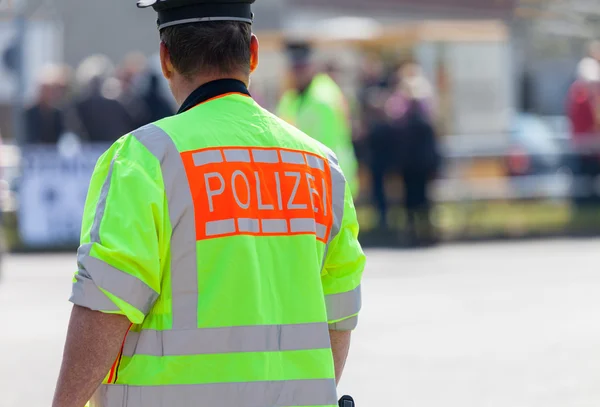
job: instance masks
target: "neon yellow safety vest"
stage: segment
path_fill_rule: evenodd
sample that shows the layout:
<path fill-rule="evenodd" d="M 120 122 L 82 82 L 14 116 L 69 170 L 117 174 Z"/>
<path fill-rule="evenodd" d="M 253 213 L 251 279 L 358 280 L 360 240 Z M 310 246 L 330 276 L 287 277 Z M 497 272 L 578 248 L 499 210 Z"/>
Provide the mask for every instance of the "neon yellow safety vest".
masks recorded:
<path fill-rule="evenodd" d="M 331 77 L 325 74 L 317 74 L 306 91 L 301 95 L 295 90 L 289 90 L 283 96 L 276 111 L 280 117 L 330 148 L 336 154 L 341 168 L 351 188 L 352 194 L 356 197 L 359 190 L 358 169 L 358 162 L 356 158 L 352 142 L 352 134 L 349 113 L 350 108 L 340 88 Z"/>
<path fill-rule="evenodd" d="M 99 159 L 92 178 L 83 221 L 81 242 L 71 301 L 85 308 L 128 316 L 132 324 L 119 357 L 89 404 L 93 407 L 236 407 L 337 406 L 334 366 L 328 330 L 354 330 L 360 306 L 360 281 L 366 259 L 356 237 L 359 229 L 349 189 L 332 151 L 256 105 L 240 81 L 222 80 L 206 84 L 193 93 L 177 115 L 142 128 L 120 139 Z"/>

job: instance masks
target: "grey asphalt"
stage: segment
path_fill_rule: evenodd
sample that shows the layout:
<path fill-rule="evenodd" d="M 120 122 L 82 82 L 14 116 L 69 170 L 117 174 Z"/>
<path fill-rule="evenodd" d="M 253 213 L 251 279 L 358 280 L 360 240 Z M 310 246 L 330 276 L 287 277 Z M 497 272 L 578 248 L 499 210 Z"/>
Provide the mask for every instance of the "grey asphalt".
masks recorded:
<path fill-rule="evenodd" d="M 574 407 L 600 406 L 600 241 L 559 241 L 449 246 L 418 252 L 377 250 L 368 252 L 369 263 L 364 282 L 364 309 L 339 392 L 354 394 L 359 407 L 407 406 L 424 407 Z M 0 407 L 49 407 L 59 365 L 70 306 L 66 300 L 70 291 L 70 278 L 76 267 L 74 255 L 13 255 L 5 260 L 3 278 L 0 283 Z"/>

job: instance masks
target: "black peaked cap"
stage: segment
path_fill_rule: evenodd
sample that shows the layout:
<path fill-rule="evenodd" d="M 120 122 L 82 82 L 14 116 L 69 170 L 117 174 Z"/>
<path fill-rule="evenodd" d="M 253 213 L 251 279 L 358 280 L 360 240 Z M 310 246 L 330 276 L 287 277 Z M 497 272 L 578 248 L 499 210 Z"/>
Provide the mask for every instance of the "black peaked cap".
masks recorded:
<path fill-rule="evenodd" d="M 253 14 L 251 10 L 251 6 L 256 0 L 139 0 L 137 4 L 138 8 L 143 8 L 152 7 L 158 14 L 158 30 L 171 26 L 190 23 L 194 23 L 214 21 L 237 21 L 249 23 L 253 23 Z"/>

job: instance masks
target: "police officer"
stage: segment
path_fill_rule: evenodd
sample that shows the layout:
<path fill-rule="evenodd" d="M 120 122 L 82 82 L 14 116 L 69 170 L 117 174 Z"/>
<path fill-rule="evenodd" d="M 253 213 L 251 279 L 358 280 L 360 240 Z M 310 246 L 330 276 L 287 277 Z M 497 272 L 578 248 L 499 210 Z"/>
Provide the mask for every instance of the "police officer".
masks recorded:
<path fill-rule="evenodd" d="M 158 13 L 162 70 L 180 107 L 178 114 L 141 128 L 119 139 L 99 160 L 92 177 L 83 220 L 81 244 L 71 300 L 74 304 L 53 407 L 83 407 L 89 399 L 91 407 L 218 407 L 337 406 L 336 383 L 340 379 L 360 307 L 360 285 L 365 258 L 357 239 L 358 225 L 350 191 L 334 154 L 326 147 L 262 109 L 251 97 L 247 88 L 250 73 L 258 66 L 258 40 L 251 32 L 251 0 L 141 0 L 140 7 L 152 6 Z"/>
<path fill-rule="evenodd" d="M 325 73 L 318 73 L 312 61 L 313 48 L 309 43 L 301 41 L 291 41 L 286 45 L 291 68 L 293 83 L 293 88 L 284 93 L 278 107 L 277 112 L 280 117 L 294 125 L 310 136 L 321 142 L 334 151 L 339 160 L 342 169 L 351 187 L 352 193 L 356 196 L 359 190 L 358 173 L 358 164 L 352 142 L 351 122 L 349 116 L 349 105 L 340 88 L 330 76 Z"/>

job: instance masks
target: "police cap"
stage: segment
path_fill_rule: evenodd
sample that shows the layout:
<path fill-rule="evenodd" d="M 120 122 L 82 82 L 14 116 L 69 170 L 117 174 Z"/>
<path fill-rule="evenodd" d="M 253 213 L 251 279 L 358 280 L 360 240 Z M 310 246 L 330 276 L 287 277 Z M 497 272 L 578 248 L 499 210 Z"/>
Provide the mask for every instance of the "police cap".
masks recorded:
<path fill-rule="evenodd" d="M 253 20 L 253 14 L 251 10 L 251 5 L 256 0 L 138 0 L 137 5 L 140 8 L 152 7 L 158 14 L 158 19 L 157 24 L 159 30 L 168 27 L 182 24 L 217 21 L 237 21 L 252 24 Z"/>

